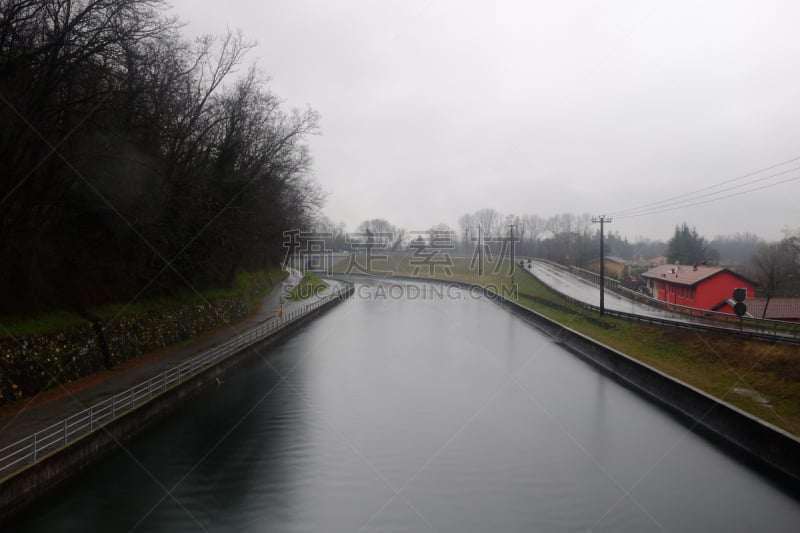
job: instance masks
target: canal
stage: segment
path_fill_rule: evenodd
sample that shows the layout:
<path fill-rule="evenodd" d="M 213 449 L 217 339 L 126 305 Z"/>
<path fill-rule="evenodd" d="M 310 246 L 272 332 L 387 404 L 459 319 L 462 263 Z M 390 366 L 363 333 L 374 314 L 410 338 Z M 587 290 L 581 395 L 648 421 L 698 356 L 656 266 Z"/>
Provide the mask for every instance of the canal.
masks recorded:
<path fill-rule="evenodd" d="M 181 410 L 95 464 L 40 502 L 8 530 L 27 531 L 423 532 L 558 531 L 796 531 L 800 520 L 800 503 L 766 479 L 694 433 L 669 414 L 602 375 L 525 322 L 486 299 L 457 288 L 430 284 L 375 283 L 357 284 L 356 294 L 279 344 L 257 349 L 259 356 Z"/>

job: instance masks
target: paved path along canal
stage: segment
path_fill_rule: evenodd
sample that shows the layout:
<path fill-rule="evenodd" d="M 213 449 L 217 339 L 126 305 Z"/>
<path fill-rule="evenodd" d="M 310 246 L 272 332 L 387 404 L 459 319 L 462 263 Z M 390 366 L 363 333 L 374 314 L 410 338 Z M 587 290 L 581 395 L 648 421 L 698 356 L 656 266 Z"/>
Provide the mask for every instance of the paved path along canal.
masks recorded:
<path fill-rule="evenodd" d="M 668 414 L 593 369 L 528 324 L 484 298 L 441 284 L 373 282 L 356 284 L 355 295 L 268 350 L 186 408 L 91 467 L 22 518 L 18 531 L 213 531 L 348 532 L 629 531 L 795 531 L 800 519 L 800 502 L 691 431 Z"/>
<path fill-rule="evenodd" d="M 209 348 L 221 343 L 253 326 L 277 319 L 281 298 L 300 282 L 303 273 L 291 268 L 288 277 L 262 299 L 256 310 L 234 324 L 221 327 L 166 351 L 147 355 L 140 360 L 130 360 L 122 368 L 104 376 L 100 382 L 68 393 L 56 389 L 52 392 L 62 392 L 56 400 L 25 405 L 29 400 L 23 401 L 20 411 L 9 411 L 0 416 L 0 449 L 58 422 L 98 402 L 163 372 Z M 306 302 L 287 301 L 283 307 L 286 313 L 302 308 Z M 333 285 L 327 292 L 321 292 L 319 296 L 324 297 L 337 287 Z M 0 467 L 0 477 L 9 473 Z"/>

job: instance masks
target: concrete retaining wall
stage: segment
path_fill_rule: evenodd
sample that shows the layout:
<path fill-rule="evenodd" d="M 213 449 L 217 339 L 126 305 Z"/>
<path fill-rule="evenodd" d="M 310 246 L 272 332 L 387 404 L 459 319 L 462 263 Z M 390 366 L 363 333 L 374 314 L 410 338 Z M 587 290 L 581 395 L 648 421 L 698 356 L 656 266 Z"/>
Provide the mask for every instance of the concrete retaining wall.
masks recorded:
<path fill-rule="evenodd" d="M 68 446 L 50 454 L 24 469 L 0 481 L 0 525 L 44 495 L 50 492 L 62 482 L 79 472 L 88 465 L 165 416 L 182 406 L 209 386 L 216 386 L 216 380 L 230 370 L 243 364 L 258 356 L 254 349 L 248 348 L 225 359 L 216 365 L 145 403 L 123 416 L 72 442 Z M 344 298 L 336 298 L 280 329 L 255 345 L 260 347 L 273 343 L 288 333 L 340 302 Z"/>
<path fill-rule="evenodd" d="M 748 461 L 765 468 L 795 489 L 800 489 L 800 439 L 694 387 L 564 326 L 514 302 L 494 296 L 496 302 L 545 331 L 570 351 L 594 365 L 623 384 L 676 414 L 686 422 L 689 428 L 711 438 L 716 442 L 724 445 Z"/>

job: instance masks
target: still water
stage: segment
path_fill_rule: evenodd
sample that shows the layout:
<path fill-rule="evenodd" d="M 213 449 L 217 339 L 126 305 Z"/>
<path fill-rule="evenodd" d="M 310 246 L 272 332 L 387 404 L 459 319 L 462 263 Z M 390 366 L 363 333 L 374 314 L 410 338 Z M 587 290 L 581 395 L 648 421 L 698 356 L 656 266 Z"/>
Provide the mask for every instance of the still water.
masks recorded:
<path fill-rule="evenodd" d="M 594 370 L 532 327 L 487 300 L 458 289 L 426 285 L 359 284 L 355 295 L 276 346 L 258 349 L 260 356 L 174 415 L 90 468 L 40 504 L 13 529 L 21 531 L 431 532 L 556 531 L 798 531 L 800 503 L 689 430 L 672 417 Z"/>

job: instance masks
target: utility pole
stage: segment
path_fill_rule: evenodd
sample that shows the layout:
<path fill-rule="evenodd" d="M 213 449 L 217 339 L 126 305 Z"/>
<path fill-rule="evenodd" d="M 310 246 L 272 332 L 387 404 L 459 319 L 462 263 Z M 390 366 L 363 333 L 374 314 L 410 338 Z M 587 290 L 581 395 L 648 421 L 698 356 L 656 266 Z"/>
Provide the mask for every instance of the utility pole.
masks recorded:
<path fill-rule="evenodd" d="M 510 239 L 509 244 L 510 248 L 511 260 L 512 286 L 515 282 L 515 264 L 514 241 L 514 234 L 515 224 L 509 224 L 510 230 Z"/>
<path fill-rule="evenodd" d="M 479 265 L 478 263 L 479 271 L 479 276 L 483 276 L 483 268 L 482 241 L 481 243 L 482 235 L 482 226 L 480 223 L 478 226 L 478 245 Z"/>
<path fill-rule="evenodd" d="M 601 215 L 592 219 L 593 224 L 594 223 L 600 222 L 600 314 L 604 316 L 604 301 L 605 279 L 604 246 L 604 223 L 608 222 L 608 223 L 612 222 L 612 218 L 608 218 L 604 215 Z"/>

